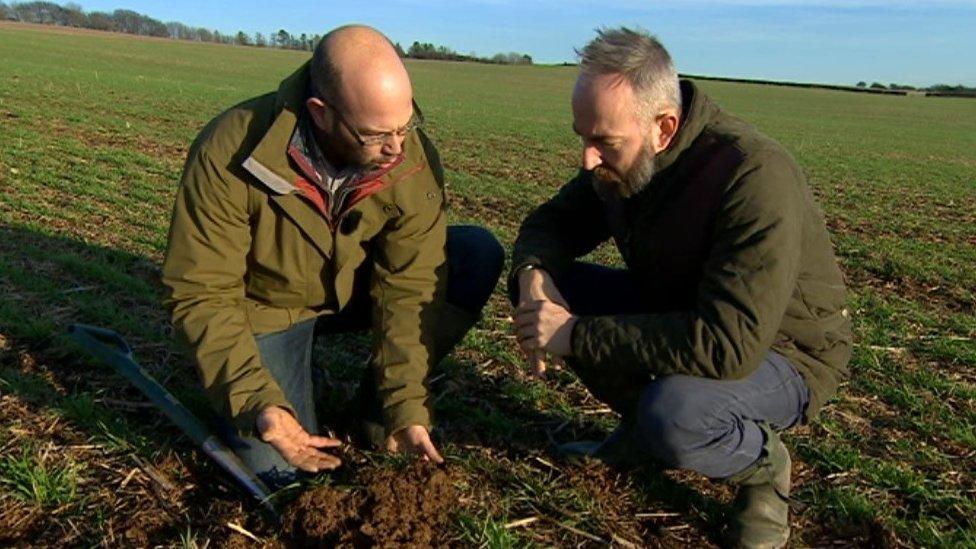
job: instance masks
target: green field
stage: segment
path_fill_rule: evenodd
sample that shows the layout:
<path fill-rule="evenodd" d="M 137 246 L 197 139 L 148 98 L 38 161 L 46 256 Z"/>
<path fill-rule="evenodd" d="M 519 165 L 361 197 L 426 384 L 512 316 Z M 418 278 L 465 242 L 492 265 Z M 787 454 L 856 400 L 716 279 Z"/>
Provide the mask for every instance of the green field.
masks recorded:
<path fill-rule="evenodd" d="M 240 525 L 271 544 L 283 537 L 225 483 L 187 441 L 106 367 L 85 358 L 63 335 L 68 322 L 82 322 L 110 327 L 127 336 L 142 364 L 197 410 L 204 410 L 188 358 L 172 340 L 158 281 L 172 201 L 189 143 L 206 121 L 237 101 L 271 90 L 308 55 L 298 52 L 157 40 L 3 24 L 0 32 L 0 544 L 200 546 L 247 542 L 227 524 Z M 813 424 L 796 429 L 784 438 L 795 456 L 794 546 L 976 546 L 976 100 L 887 96 L 706 81 L 699 84 L 714 100 L 785 144 L 800 162 L 824 208 L 848 283 L 856 333 L 853 378 Z M 500 285 L 484 320 L 466 339 L 434 386 L 451 477 L 461 496 L 448 537 L 452 544 L 490 547 L 596 545 L 700 546 L 718 543 L 731 495 L 726 486 L 692 475 L 652 468 L 622 475 L 598 466 L 569 466 L 546 453 L 550 442 L 605 435 L 615 422 L 567 371 L 541 382 L 529 379 L 508 331 L 508 308 Z M 572 67 L 509 67 L 437 62 L 408 62 L 417 95 L 447 170 L 453 222 L 476 222 L 492 228 L 509 250 L 522 217 L 576 172 L 579 142 L 572 132 L 569 97 L 575 73 Z M 363 352 L 355 337 L 318 345 L 330 388 L 324 412 L 339 417 L 362 367 Z M 352 451 L 346 461 L 374 463 L 382 457 Z M 615 261 L 609 248 L 597 255 Z"/>

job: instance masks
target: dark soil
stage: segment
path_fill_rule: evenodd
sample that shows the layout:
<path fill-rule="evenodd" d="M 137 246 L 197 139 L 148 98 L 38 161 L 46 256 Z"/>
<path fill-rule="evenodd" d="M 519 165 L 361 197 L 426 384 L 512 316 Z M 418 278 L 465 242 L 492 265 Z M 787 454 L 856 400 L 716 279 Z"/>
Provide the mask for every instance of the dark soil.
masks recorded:
<path fill-rule="evenodd" d="M 375 468 L 361 470 L 355 476 L 363 482 L 358 486 L 345 487 L 323 486 L 307 491 L 286 510 L 283 520 L 283 533 L 295 546 L 308 547 L 340 546 L 351 547 L 427 547 L 446 544 L 451 509 L 456 506 L 455 492 L 448 474 L 444 470 L 426 462 L 417 462 L 401 469 Z"/>

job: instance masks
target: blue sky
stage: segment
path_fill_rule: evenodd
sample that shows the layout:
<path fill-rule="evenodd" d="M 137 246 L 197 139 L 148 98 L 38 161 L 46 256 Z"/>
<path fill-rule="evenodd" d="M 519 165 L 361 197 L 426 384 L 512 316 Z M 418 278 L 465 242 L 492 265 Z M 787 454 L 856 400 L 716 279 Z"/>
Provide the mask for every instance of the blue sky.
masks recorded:
<path fill-rule="evenodd" d="M 671 52 L 681 72 L 707 75 L 846 84 L 859 81 L 927 85 L 938 83 L 976 85 L 976 0 L 673 0 L 669 2 L 629 0 L 397 0 L 365 2 L 337 2 L 297 0 L 281 4 L 261 1 L 102 0 L 80 3 L 86 11 L 129 8 L 167 22 L 173 20 L 230 33 L 238 31 L 272 33 L 282 28 L 292 33 L 320 34 L 339 24 L 356 22 L 374 25 L 406 48 L 415 40 L 447 46 L 459 52 L 483 55 L 512 51 L 528 53 L 538 62 L 574 61 L 573 48 L 585 44 L 598 26 L 639 25 L 657 35 Z"/>

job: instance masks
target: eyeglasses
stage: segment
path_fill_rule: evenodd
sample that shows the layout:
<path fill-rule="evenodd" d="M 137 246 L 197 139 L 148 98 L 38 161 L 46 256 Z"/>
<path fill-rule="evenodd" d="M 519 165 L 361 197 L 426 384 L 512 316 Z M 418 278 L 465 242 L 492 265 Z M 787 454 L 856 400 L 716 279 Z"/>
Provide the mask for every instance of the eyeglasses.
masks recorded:
<path fill-rule="evenodd" d="M 373 133 L 364 136 L 352 126 L 338 109 L 329 102 L 323 100 L 322 102 L 330 108 L 336 115 L 339 121 L 354 138 L 361 147 L 383 145 L 389 142 L 396 137 L 403 137 L 415 130 L 423 127 L 425 121 L 422 113 L 414 101 L 413 106 L 413 113 L 408 123 L 399 129 L 387 132 Z"/>

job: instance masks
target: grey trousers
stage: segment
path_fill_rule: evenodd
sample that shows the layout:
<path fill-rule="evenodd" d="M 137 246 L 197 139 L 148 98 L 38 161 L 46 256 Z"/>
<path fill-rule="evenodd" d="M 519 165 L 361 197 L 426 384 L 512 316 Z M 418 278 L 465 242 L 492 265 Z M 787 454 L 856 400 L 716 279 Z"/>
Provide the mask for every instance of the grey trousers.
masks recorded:
<path fill-rule="evenodd" d="M 286 398 L 294 408 L 299 422 L 309 434 L 319 434 L 313 396 L 313 387 L 310 364 L 316 319 L 310 319 L 283 331 L 255 336 L 264 367 L 268 369 L 281 388 Z M 278 452 L 268 444 L 255 437 L 241 437 L 230 423 L 221 426 L 221 434 L 228 445 L 252 471 L 274 490 L 292 482 L 297 478 L 296 469 L 287 463 Z"/>
<path fill-rule="evenodd" d="M 809 391 L 803 378 L 786 358 L 770 351 L 753 373 L 744 379 L 722 380 L 680 375 L 652 378 L 648 374 L 625 379 L 609 379 L 596 367 L 575 364 L 573 360 L 567 360 L 596 398 L 603 400 L 633 424 L 633 435 L 639 447 L 650 456 L 670 467 L 693 470 L 713 478 L 726 478 L 745 469 L 760 457 L 764 437 L 757 423 L 763 421 L 776 430 L 784 430 L 801 421 L 809 401 Z M 556 284 L 575 314 L 587 315 L 639 314 L 647 309 L 638 297 L 641 291 L 629 271 L 579 262 L 573 264 Z"/>
<path fill-rule="evenodd" d="M 726 478 L 743 470 L 758 460 L 765 437 L 756 422 L 765 422 L 775 430 L 785 430 L 801 421 L 809 400 L 809 391 L 802 377 L 785 357 L 771 351 L 750 376 L 737 380 L 719 380 L 680 375 L 660 377 L 647 384 L 642 393 L 638 406 L 634 436 L 640 448 L 659 461 L 672 467 L 693 470 L 713 478 Z"/>

